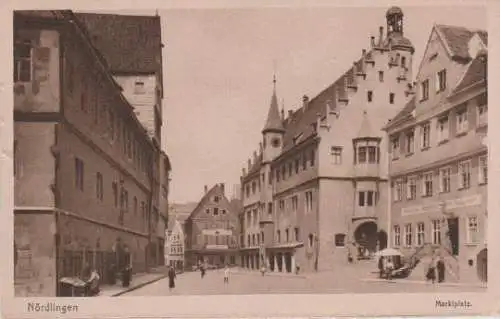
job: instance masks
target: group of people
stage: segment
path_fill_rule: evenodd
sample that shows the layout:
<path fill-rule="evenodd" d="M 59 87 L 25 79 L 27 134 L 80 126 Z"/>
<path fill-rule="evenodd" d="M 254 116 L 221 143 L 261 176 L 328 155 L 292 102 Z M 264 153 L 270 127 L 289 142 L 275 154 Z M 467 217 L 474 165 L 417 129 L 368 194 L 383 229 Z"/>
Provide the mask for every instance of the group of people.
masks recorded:
<path fill-rule="evenodd" d="M 434 284 L 437 278 L 438 283 L 440 283 L 444 282 L 445 278 L 445 265 L 443 257 L 441 257 L 437 258 L 433 257 L 427 268 L 426 275 L 427 282 L 428 281 L 430 281 Z"/>
<path fill-rule="evenodd" d="M 381 256 L 378 261 L 379 277 L 381 278 L 385 277 L 389 280 L 391 280 L 393 275 L 393 271 L 401 267 L 401 260 L 400 256 Z"/>

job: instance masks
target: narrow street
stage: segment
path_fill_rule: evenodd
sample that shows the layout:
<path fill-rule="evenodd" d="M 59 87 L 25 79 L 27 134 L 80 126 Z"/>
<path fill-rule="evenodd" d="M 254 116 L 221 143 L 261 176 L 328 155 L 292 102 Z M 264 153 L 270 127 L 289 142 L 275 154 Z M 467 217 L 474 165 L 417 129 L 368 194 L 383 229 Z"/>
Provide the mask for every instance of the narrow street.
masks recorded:
<path fill-rule="evenodd" d="M 224 284 L 222 271 L 209 271 L 202 280 L 199 272 L 188 272 L 178 275 L 175 289 L 169 291 L 167 278 L 161 280 L 123 295 L 126 296 L 155 296 L 178 295 L 205 295 L 228 294 L 284 294 L 293 293 L 297 294 L 308 293 L 398 293 L 405 292 L 409 293 L 436 292 L 462 292 L 466 291 L 475 292 L 485 291 L 484 288 L 475 287 L 467 288 L 455 286 L 443 286 L 408 282 L 408 283 L 383 282 L 373 281 L 368 278 L 358 278 L 340 273 L 326 272 L 304 276 L 282 275 L 271 275 L 261 276 L 258 272 L 240 271 L 234 270 L 231 275 L 229 284 Z"/>

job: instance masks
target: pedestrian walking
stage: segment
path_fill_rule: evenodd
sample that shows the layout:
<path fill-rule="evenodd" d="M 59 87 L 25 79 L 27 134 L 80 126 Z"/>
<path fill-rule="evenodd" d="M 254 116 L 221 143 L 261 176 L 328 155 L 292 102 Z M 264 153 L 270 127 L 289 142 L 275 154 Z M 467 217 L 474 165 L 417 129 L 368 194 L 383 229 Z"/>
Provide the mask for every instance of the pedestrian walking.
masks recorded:
<path fill-rule="evenodd" d="M 429 264 L 426 275 L 427 280 L 432 282 L 434 285 L 436 277 L 435 270 L 435 262 L 434 257 Z"/>
<path fill-rule="evenodd" d="M 382 278 L 384 273 L 384 258 L 382 255 L 380 258 L 379 256 L 378 264 L 379 274 L 379 278 Z"/>
<path fill-rule="evenodd" d="M 203 264 L 201 264 L 200 267 L 201 278 L 204 278 L 205 274 L 205 270 L 206 272 L 205 268 Z"/>
<path fill-rule="evenodd" d="M 229 283 L 229 276 L 230 270 L 228 266 L 226 265 L 224 269 L 224 283 L 227 284 Z"/>
<path fill-rule="evenodd" d="M 172 291 L 173 288 L 175 288 L 175 284 L 176 274 L 174 267 L 170 266 L 169 267 L 168 271 L 169 285 L 169 291 Z"/>
<path fill-rule="evenodd" d="M 437 272 L 438 276 L 438 283 L 441 283 L 445 281 L 445 267 L 444 258 L 441 256 L 437 262 L 436 267 Z"/>
<path fill-rule="evenodd" d="M 394 264 L 391 257 L 388 257 L 386 264 L 386 267 L 387 279 L 390 280 L 392 279 L 392 272 L 394 269 Z"/>

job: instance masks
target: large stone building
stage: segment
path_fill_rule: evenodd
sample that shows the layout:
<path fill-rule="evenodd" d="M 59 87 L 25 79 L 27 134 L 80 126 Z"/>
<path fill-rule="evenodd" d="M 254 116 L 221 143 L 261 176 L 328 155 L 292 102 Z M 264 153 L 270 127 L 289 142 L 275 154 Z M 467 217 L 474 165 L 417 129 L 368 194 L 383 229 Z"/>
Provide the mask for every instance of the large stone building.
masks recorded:
<path fill-rule="evenodd" d="M 383 127 L 414 94 L 411 84 L 414 47 L 403 33 L 403 14 L 400 8 L 393 7 L 388 10 L 386 16 L 387 29 L 380 27 L 378 38 L 371 36 L 369 50 L 361 49 L 361 55 L 346 72 L 314 98 L 304 97 L 302 107 L 288 112 L 288 116 L 278 109 L 276 91 L 273 92 L 268 117 L 263 130 L 260 152 L 255 152 L 241 178 L 243 205 L 240 222 L 243 226 L 243 248 L 241 252 L 243 267 L 257 268 L 264 263 L 272 271 L 293 271 L 297 265 L 304 271 L 331 269 L 342 263 L 347 263 L 349 253 L 354 259 L 371 255 L 377 248 L 386 246 L 388 227 L 388 170 L 387 139 Z"/>
<path fill-rule="evenodd" d="M 185 253 L 185 265 L 189 268 L 200 263 L 206 263 L 212 266 L 221 267 L 227 264 L 232 265 L 237 265 L 238 245 L 238 237 L 239 231 L 237 219 L 237 214 L 240 208 L 238 200 L 229 200 L 225 194 L 225 185 L 223 183 L 214 185 L 210 190 L 206 185 L 204 190 L 205 194 L 185 222 L 185 236 L 186 240 Z"/>
<path fill-rule="evenodd" d="M 487 176 L 487 87 L 486 83 L 487 47 L 487 32 L 479 30 L 470 30 L 462 27 L 435 25 L 432 31 L 416 79 L 416 95 L 386 127 L 391 143 L 390 180 L 392 191 L 389 203 L 390 217 L 391 245 L 400 248 L 408 255 L 414 254 L 426 260 L 432 258 L 433 254 L 439 254 L 444 257 L 449 280 L 470 281 L 486 280 Z M 413 271 L 423 277 L 423 271 Z"/>
<path fill-rule="evenodd" d="M 159 262 L 153 251 L 159 220 L 157 212 L 159 195 L 157 161 L 159 157 L 158 138 L 149 133 L 147 121 L 136 114 L 157 105 L 161 94 L 161 42 L 159 17 L 140 17 L 108 15 L 95 15 L 96 19 L 121 22 L 91 26 L 92 14 L 75 15 L 72 11 L 16 11 L 14 15 L 14 197 L 15 245 L 16 253 L 15 278 L 16 296 L 54 296 L 58 294 L 58 281 L 61 277 L 78 275 L 86 263 L 96 267 L 105 281 L 110 264 L 120 262 L 119 254 L 126 246 L 131 253 L 134 273 L 144 271 Z M 155 103 L 141 106 L 133 100 L 134 95 L 120 80 L 120 71 L 131 77 L 144 73 L 154 74 L 152 94 L 145 94 Z M 162 129 L 160 125 L 154 128 L 156 132 Z"/>

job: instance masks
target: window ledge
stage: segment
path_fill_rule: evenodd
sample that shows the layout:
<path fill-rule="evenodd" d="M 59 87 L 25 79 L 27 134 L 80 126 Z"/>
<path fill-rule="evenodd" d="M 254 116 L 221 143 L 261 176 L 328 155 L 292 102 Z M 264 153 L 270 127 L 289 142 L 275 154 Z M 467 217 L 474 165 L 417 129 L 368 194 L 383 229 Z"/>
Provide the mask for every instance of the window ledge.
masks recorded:
<path fill-rule="evenodd" d="M 482 186 L 487 185 L 487 182 L 479 182 L 478 185 Z"/>
<path fill-rule="evenodd" d="M 420 197 L 425 198 L 432 197 L 432 194 L 426 195 L 428 194 L 424 194 Z"/>
<path fill-rule="evenodd" d="M 470 185 L 469 187 L 458 187 L 457 190 L 462 191 L 470 189 Z"/>
<path fill-rule="evenodd" d="M 477 128 L 476 126 L 476 131 L 486 128 L 487 128 L 488 124 L 487 122 L 483 123 L 478 123 Z"/>
<path fill-rule="evenodd" d="M 395 161 L 399 159 L 399 156 L 395 157 L 391 157 L 393 158 L 390 160 Z"/>
<path fill-rule="evenodd" d="M 457 132 L 456 135 L 457 138 L 460 137 L 467 135 L 468 131 L 466 129 L 465 131 Z"/>
<path fill-rule="evenodd" d="M 478 246 L 481 244 L 478 242 L 473 243 L 475 242 L 467 242 L 463 244 L 465 245 L 463 246 L 473 247 Z"/>
<path fill-rule="evenodd" d="M 405 153 L 405 157 L 410 157 L 415 154 L 413 153 L 415 152 L 410 152 L 406 154 Z"/>
<path fill-rule="evenodd" d="M 421 147 L 421 151 L 426 151 L 430 149 L 430 146 L 426 146 L 422 148 Z"/>
<path fill-rule="evenodd" d="M 445 139 L 444 139 L 438 142 L 438 145 L 442 145 L 448 143 L 449 141 L 449 139 L 447 138 Z"/>

